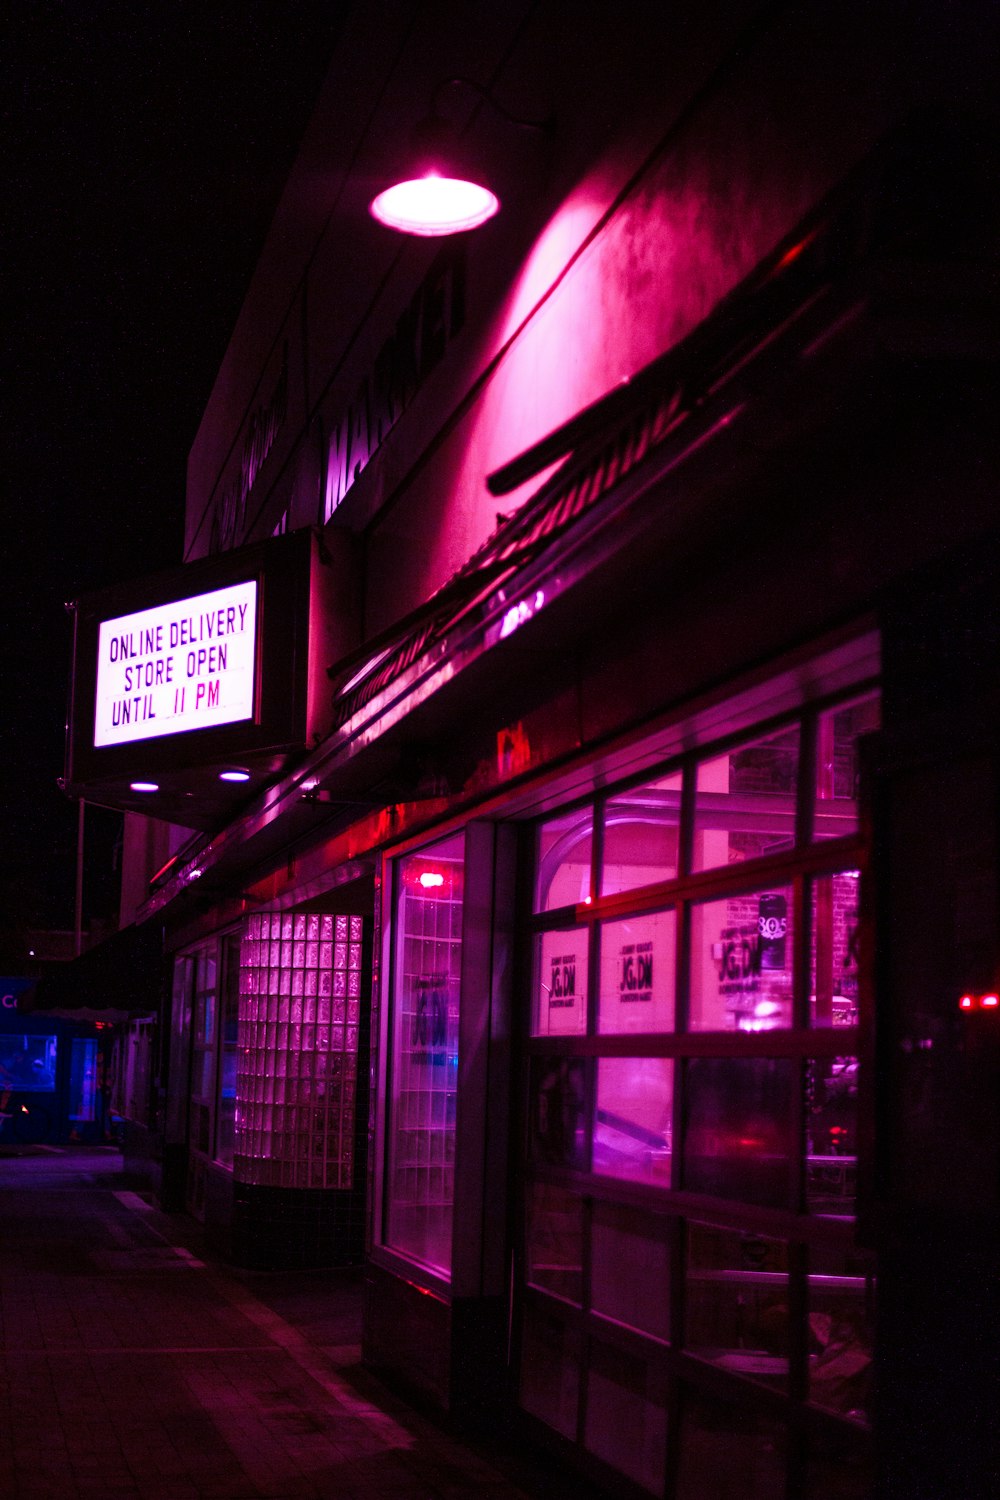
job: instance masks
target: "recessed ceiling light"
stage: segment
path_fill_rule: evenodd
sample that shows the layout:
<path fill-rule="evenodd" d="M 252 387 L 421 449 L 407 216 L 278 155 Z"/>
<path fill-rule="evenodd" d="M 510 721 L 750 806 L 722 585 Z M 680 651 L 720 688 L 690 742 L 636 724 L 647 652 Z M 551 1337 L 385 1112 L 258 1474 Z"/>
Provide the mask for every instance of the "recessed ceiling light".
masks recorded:
<path fill-rule="evenodd" d="M 153 793 L 159 791 L 159 784 L 151 781 L 135 781 L 130 784 L 130 789 L 135 792 L 144 793 Z"/>
<path fill-rule="evenodd" d="M 227 782 L 238 783 L 248 782 L 251 778 L 250 773 L 244 770 L 238 769 L 231 769 L 219 773 L 219 779 Z"/>

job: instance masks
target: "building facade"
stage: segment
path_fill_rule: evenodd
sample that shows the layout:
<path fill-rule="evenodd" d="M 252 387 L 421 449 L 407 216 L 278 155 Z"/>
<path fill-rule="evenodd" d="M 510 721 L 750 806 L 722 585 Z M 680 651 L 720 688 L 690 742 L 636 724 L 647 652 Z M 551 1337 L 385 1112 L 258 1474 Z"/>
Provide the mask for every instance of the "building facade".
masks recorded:
<path fill-rule="evenodd" d="M 165 1197 L 199 1215 L 213 1240 L 246 1266 L 365 1263 L 365 1359 L 456 1417 L 511 1422 L 617 1493 L 682 1497 L 974 1496 L 993 1492 L 997 1190 L 997 669 L 995 13 L 983 5 L 560 5 L 386 4 L 357 10 L 288 183 L 190 455 L 184 569 L 169 581 L 82 611 L 77 661 L 79 751 L 69 785 L 130 812 L 132 919 L 164 931 L 168 979 L 159 1028 L 135 1022 L 132 1066 L 150 1087 L 128 1128 Z M 395 236 L 366 208 L 432 98 L 494 175 L 502 211 L 481 229 L 447 238 Z M 103 623 L 107 665 L 139 671 L 92 732 L 86 645 Z M 185 687 L 218 718 L 149 734 L 154 690 Z M 246 708 L 224 708 L 233 665 L 252 619 Z M 252 697 L 287 684 L 280 712 Z"/>

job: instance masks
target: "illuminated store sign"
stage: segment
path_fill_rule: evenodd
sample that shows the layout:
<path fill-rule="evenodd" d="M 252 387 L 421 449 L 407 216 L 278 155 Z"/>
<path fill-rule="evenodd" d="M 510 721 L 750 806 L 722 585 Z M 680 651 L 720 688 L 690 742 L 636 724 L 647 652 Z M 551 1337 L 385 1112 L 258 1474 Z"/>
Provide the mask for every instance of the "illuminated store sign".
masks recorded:
<path fill-rule="evenodd" d="M 258 581 L 252 580 L 101 622 L 99 632 L 93 744 L 97 748 L 249 720 L 255 713 L 257 610 Z"/>

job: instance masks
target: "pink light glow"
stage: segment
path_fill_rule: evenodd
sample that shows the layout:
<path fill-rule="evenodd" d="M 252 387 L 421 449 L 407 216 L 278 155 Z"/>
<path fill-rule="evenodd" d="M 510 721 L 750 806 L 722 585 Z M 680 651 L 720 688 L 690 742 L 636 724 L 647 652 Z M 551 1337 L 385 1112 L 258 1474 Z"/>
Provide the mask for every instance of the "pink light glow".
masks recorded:
<path fill-rule="evenodd" d="M 471 230 L 485 222 L 497 212 L 500 202 L 489 189 L 462 179 L 431 175 L 394 185 L 381 193 L 371 202 L 370 210 L 374 217 L 389 227 L 404 233 L 427 237 L 439 236 Z"/>
<path fill-rule="evenodd" d="M 422 888 L 426 889 L 439 888 L 444 886 L 444 878 L 443 874 L 435 872 L 425 871 L 419 876 L 419 882 Z"/>

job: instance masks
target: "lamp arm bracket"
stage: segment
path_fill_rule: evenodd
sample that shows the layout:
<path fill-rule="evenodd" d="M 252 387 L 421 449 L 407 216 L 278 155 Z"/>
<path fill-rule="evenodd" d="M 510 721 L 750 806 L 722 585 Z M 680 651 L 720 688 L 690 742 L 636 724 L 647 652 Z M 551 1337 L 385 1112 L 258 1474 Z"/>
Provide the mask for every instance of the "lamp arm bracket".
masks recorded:
<path fill-rule="evenodd" d="M 432 95 L 431 110 L 433 115 L 440 115 L 439 105 L 442 95 L 448 89 L 459 86 L 470 89 L 491 106 L 506 121 L 519 128 L 532 130 L 551 135 L 555 128 L 555 120 L 553 116 L 540 120 L 524 119 L 513 114 L 500 104 L 491 91 L 474 80 L 461 76 L 456 76 L 451 78 L 441 80 L 435 87 Z"/>

